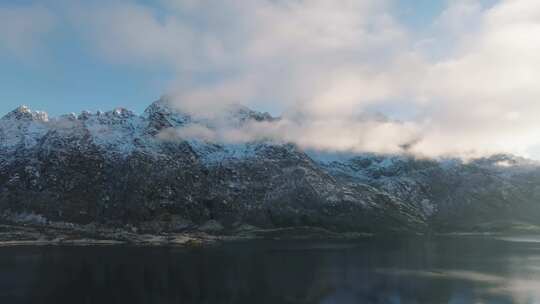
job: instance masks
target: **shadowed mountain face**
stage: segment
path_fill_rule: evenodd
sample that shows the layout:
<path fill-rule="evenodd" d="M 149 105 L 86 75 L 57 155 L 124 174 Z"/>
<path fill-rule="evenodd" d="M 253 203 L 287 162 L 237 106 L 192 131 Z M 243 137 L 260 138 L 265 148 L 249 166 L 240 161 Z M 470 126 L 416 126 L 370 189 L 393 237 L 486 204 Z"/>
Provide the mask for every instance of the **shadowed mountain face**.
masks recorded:
<path fill-rule="evenodd" d="M 444 230 L 467 230 L 517 223 L 539 224 L 540 220 L 540 171 L 535 163 L 515 157 L 499 155 L 466 163 L 456 160 L 421 160 L 405 156 L 356 155 L 345 157 L 306 152 L 291 144 L 266 141 L 220 144 L 200 139 L 184 139 L 174 135 L 184 128 L 203 127 L 208 129 L 219 128 L 222 123 L 238 127 L 246 123 L 271 122 L 277 118 L 242 107 L 229 107 L 217 125 L 211 118 L 197 118 L 172 108 L 164 98 L 151 104 L 142 116 L 123 109 L 107 112 L 72 114 L 50 119 L 42 112 L 34 112 L 23 106 L 0 119 L 0 213 L 6 221 L 61 222 L 84 224 L 95 223 L 136 228 L 142 231 L 181 231 L 198 227 L 214 231 L 231 231 L 248 225 L 264 228 L 299 226 L 315 226 L 337 231 L 380 232 L 400 232 L 423 231 L 432 228 Z"/>
<path fill-rule="evenodd" d="M 502 230 L 510 228 L 529 228 L 540 223 L 540 169 L 537 163 L 529 160 L 508 155 L 495 155 L 491 157 L 473 160 L 466 163 L 459 160 L 421 160 L 408 157 L 365 155 L 342 161 L 326 161 L 322 166 L 341 182 L 366 183 L 401 200 L 412 204 L 426 216 L 430 225 L 438 231 L 452 231 L 456 230 L 469 231 L 473 230 L 484 231 Z"/>

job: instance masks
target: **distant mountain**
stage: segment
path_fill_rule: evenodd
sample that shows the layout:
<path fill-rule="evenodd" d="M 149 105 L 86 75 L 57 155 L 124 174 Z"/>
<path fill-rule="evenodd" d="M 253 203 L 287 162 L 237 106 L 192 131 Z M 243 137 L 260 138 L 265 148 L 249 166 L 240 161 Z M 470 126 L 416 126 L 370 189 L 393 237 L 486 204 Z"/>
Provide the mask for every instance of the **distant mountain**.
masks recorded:
<path fill-rule="evenodd" d="M 432 160 L 393 155 L 319 153 L 301 150 L 293 144 L 273 142 L 268 140 L 233 144 L 221 144 L 201 139 L 166 138 L 162 135 L 190 127 L 219 128 L 214 118 L 202 118 L 183 113 L 170 105 L 166 97 L 150 105 L 141 116 L 122 108 L 107 112 L 72 114 L 50 119 L 47 114 L 20 107 L 0 119 L 0 215 L 4 222 L 27 223 L 46 225 L 69 224 L 125 227 L 144 232 L 183 231 L 200 230 L 225 233 L 256 227 L 267 228 L 310 226 L 336 231 L 377 232 L 381 233 L 501 229 L 514 225 L 540 225 L 540 168 L 536 162 L 507 155 L 498 155 L 466 162 L 456 159 Z M 235 127 L 251 122 L 272 121 L 278 118 L 239 106 L 230 106 L 220 118 Z"/>

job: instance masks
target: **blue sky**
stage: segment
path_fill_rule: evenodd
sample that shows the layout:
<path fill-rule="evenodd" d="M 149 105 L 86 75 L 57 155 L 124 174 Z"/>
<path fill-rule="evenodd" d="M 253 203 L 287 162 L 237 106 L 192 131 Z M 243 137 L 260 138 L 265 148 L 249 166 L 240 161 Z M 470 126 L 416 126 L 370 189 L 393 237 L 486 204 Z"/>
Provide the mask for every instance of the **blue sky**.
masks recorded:
<path fill-rule="evenodd" d="M 58 26 L 44 37 L 36 49 L 24 54 L 16 54 L 3 48 L 0 35 L 0 116 L 24 103 L 35 110 L 45 110 L 52 115 L 56 115 L 84 110 L 108 110 L 118 106 L 125 107 L 140 113 L 151 102 L 166 92 L 175 78 L 175 70 L 163 65 L 139 65 L 119 64 L 106 59 L 96 53 L 89 43 L 80 37 L 80 33 L 73 29 L 61 19 Z M 446 0 L 400 0 L 396 10 L 396 16 L 406 25 L 415 28 L 426 28 L 444 8 Z M 44 1 L 26 1 L 0 0 L 0 9 L 36 5 L 45 5 L 53 14 L 63 15 L 58 5 Z M 159 2 L 149 1 L 139 1 L 148 7 L 160 8 Z M 265 110 L 272 109 L 263 105 Z"/>
<path fill-rule="evenodd" d="M 117 64 L 109 62 L 97 54 L 89 45 L 88 41 L 84 41 L 75 30 L 69 28 L 70 25 L 59 19 L 54 29 L 41 39 L 40 43 L 27 52 L 19 53 L 2 48 L 2 39 L 0 35 L 0 113 L 5 114 L 23 103 L 35 110 L 45 110 L 51 114 L 56 115 L 73 112 L 78 113 L 82 110 L 108 110 L 114 107 L 125 107 L 141 112 L 145 106 L 165 92 L 173 74 L 167 67 L 145 67 Z M 40 6 L 41 1 L 0 1 L 0 10 L 4 7 L 23 7 L 36 4 Z M 54 15 L 56 6 L 46 6 Z"/>

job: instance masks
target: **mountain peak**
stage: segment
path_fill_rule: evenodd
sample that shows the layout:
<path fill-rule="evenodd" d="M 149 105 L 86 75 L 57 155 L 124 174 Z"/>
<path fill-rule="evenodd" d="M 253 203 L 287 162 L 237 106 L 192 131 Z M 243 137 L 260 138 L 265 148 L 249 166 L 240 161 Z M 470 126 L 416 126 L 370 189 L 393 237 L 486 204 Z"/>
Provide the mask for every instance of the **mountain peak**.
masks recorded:
<path fill-rule="evenodd" d="M 22 105 L 5 115 L 2 119 L 3 120 L 15 119 L 16 120 L 37 121 L 46 122 L 49 120 L 48 115 L 46 112 L 38 111 L 32 111 L 29 107 L 25 105 Z"/>
<path fill-rule="evenodd" d="M 115 108 L 112 112 L 112 115 L 118 117 L 124 118 L 128 118 L 136 115 L 131 111 L 127 109 L 122 107 L 117 107 L 119 108 Z"/>
<path fill-rule="evenodd" d="M 169 97 L 167 96 L 162 96 L 161 98 L 153 102 L 145 109 L 144 114 L 147 118 L 149 118 L 156 113 L 167 114 L 174 114 L 172 113 L 180 114 L 180 111 L 173 106 L 171 101 Z"/>
<path fill-rule="evenodd" d="M 230 104 L 225 106 L 225 111 L 229 118 L 235 118 L 241 121 L 253 120 L 258 121 L 271 121 L 275 119 L 275 118 L 271 116 L 268 112 L 263 112 L 255 111 L 246 106 L 239 104 Z"/>
<path fill-rule="evenodd" d="M 184 124 L 191 121 L 190 115 L 181 112 L 175 108 L 173 106 L 169 97 L 167 96 L 162 96 L 161 98 L 155 101 L 149 106 L 145 109 L 143 116 L 144 118 L 149 120 L 149 128 L 155 130 L 150 133 L 154 133 L 160 130 L 172 127 L 176 127 Z"/>
<path fill-rule="evenodd" d="M 14 112 L 25 113 L 31 113 L 31 111 L 28 106 L 24 105 L 20 105 L 19 107 L 14 110 Z"/>

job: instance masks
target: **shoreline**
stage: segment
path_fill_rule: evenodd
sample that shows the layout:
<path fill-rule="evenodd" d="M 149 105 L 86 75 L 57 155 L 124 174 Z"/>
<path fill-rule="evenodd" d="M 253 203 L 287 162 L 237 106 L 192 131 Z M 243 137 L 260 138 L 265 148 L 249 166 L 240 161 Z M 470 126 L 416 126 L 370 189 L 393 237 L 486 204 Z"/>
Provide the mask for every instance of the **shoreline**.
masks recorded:
<path fill-rule="evenodd" d="M 266 229 L 257 229 L 238 231 L 232 234 L 213 234 L 201 231 L 195 231 L 176 233 L 162 233 L 158 234 L 130 232 L 122 229 L 100 229 L 92 231 L 77 229 L 61 228 L 40 226 L 0 224 L 0 247 L 29 246 L 118 246 L 122 245 L 156 247 L 194 247 L 209 246 L 231 241 L 268 240 L 308 240 L 313 239 L 342 240 L 365 239 L 373 236 L 373 234 L 363 233 L 338 233 L 315 227 L 297 227 Z"/>
<path fill-rule="evenodd" d="M 216 245 L 223 242 L 261 240 L 331 240 L 335 241 L 342 240 L 364 240 L 370 238 L 399 237 L 407 236 L 412 237 L 498 237 L 527 234 L 527 231 L 485 232 L 469 232 L 423 233 L 406 234 L 402 233 L 386 234 L 380 234 L 349 232 L 332 232 L 323 228 L 311 227 L 294 227 L 267 229 L 255 229 L 238 231 L 228 234 L 214 234 L 201 231 L 194 231 L 175 233 L 170 232 L 157 234 L 147 233 L 136 233 L 121 229 L 103 228 L 92 230 L 62 228 L 43 226 L 0 224 L 0 248 L 20 246 L 120 246 L 163 247 L 199 247 Z"/>

